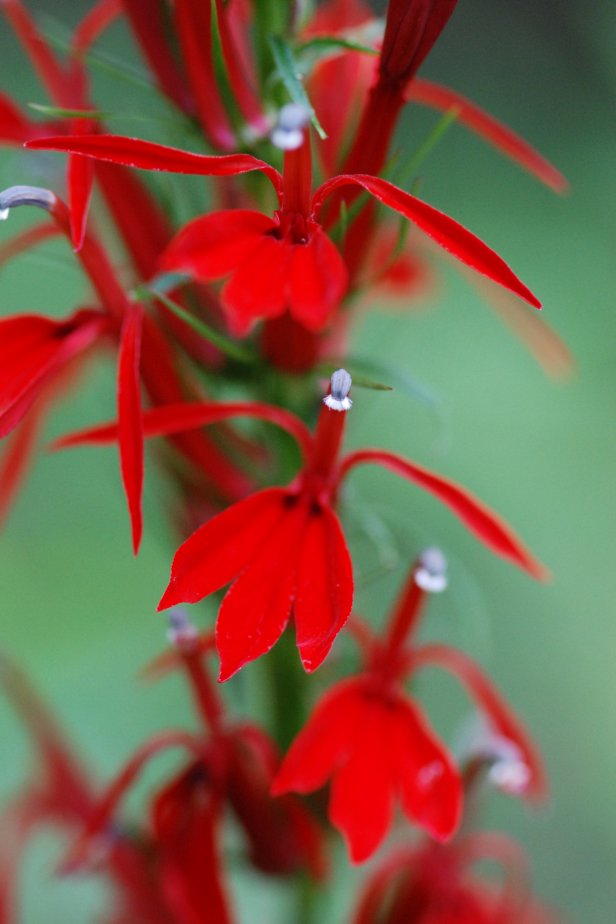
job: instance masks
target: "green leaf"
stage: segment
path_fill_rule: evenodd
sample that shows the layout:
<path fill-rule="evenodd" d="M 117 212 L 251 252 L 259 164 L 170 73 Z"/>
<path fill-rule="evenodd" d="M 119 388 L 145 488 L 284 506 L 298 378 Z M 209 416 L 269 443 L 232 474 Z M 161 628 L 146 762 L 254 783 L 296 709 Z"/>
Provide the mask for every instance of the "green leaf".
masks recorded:
<path fill-rule="evenodd" d="M 82 109 L 70 109 L 29 102 L 28 107 L 45 115 L 55 118 L 75 118 L 98 119 L 108 118 L 111 114 L 100 110 Z"/>
<path fill-rule="evenodd" d="M 293 102 L 303 106 L 311 113 L 311 120 L 320 138 L 324 140 L 327 136 L 316 115 L 303 86 L 301 70 L 289 43 L 279 36 L 271 36 L 269 40 L 270 47 L 278 75 Z"/>
<path fill-rule="evenodd" d="M 378 50 L 370 46 L 348 39 L 332 36 L 318 36 L 300 44 L 296 47 L 297 55 L 302 58 L 302 63 L 309 69 L 320 60 L 344 51 L 354 51 L 378 57 Z"/>
<path fill-rule="evenodd" d="M 190 327 L 204 339 L 209 342 L 231 358 L 242 363 L 254 365 L 256 361 L 254 355 L 230 339 L 191 314 L 159 289 L 147 286 L 140 286 L 131 293 L 133 298 L 139 301 L 146 301 L 153 298 L 159 300 L 170 311 Z"/>
<path fill-rule="evenodd" d="M 402 182 L 401 177 L 412 177 L 446 133 L 453 123 L 457 120 L 460 111 L 458 107 L 451 107 L 439 120 L 430 132 L 429 131 L 416 150 L 410 158 L 403 166 L 401 173 L 397 177 L 396 184 L 400 186 Z"/>

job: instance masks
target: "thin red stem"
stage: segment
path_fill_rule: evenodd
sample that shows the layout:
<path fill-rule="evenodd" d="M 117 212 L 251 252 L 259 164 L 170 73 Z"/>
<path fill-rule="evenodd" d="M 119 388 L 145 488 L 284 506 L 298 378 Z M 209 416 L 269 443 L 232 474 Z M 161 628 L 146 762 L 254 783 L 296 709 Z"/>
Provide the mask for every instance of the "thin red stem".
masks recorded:
<path fill-rule="evenodd" d="M 282 212 L 288 215 L 301 215 L 307 217 L 311 213 L 312 171 L 311 146 L 309 133 L 306 129 L 304 136 L 304 141 L 298 149 L 286 151 L 284 160 Z"/>
<path fill-rule="evenodd" d="M 179 651 L 190 681 L 194 698 L 200 716 L 206 728 L 214 734 L 220 731 L 224 712 L 222 703 L 203 663 L 201 648 L 197 642 Z"/>

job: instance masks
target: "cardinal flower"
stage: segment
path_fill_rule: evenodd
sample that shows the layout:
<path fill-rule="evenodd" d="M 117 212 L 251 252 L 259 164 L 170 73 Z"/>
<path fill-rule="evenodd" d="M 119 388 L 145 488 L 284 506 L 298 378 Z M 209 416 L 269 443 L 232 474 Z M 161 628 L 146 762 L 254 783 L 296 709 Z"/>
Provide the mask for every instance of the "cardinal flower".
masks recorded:
<path fill-rule="evenodd" d="M 531 891 L 527 857 L 516 842 L 499 833 L 478 831 L 459 838 L 446 845 L 427 843 L 401 849 L 385 860 L 370 877 L 352 919 L 352 924 L 469 924 L 556 924 L 561 919 L 535 898 Z M 498 866 L 502 874 L 502 883 L 497 886 L 477 873 L 476 864 L 487 861 Z"/>
<path fill-rule="evenodd" d="M 304 669 L 312 672 L 322 663 L 351 610 L 353 595 L 352 563 L 335 506 L 341 482 L 356 465 L 368 463 L 379 464 L 434 494 L 489 548 L 538 578 L 545 575 L 542 567 L 509 528 L 493 512 L 460 486 L 394 454 L 378 450 L 358 450 L 338 459 L 350 398 L 351 376 L 343 369 L 332 374 L 330 393 L 324 398 L 314 436 L 297 417 L 279 408 L 257 403 L 172 405 L 147 411 L 143 416 L 143 433 L 147 437 L 176 433 L 242 415 L 265 419 L 287 430 L 296 440 L 303 458 L 302 470 L 288 487 L 269 487 L 238 502 L 204 524 L 179 547 L 172 565 L 170 582 L 158 606 L 162 610 L 180 603 L 194 603 L 231 583 L 218 614 L 216 637 L 221 663 L 220 680 L 228 679 L 245 664 L 266 653 L 277 642 L 293 615 L 298 649 Z M 118 426 L 108 424 L 65 437 L 56 446 L 114 442 L 118 437 Z"/>
<path fill-rule="evenodd" d="M 540 794 L 543 784 L 541 765 L 526 731 L 476 665 L 460 653 L 442 646 L 424 646 L 413 651 L 406 645 L 409 634 L 415 629 L 426 591 L 441 591 L 446 587 L 444 557 L 436 550 L 428 550 L 418 561 L 395 608 L 384 642 L 371 637 L 364 627 L 361 636 L 366 652 L 366 669 L 360 676 L 338 683 L 322 697 L 309 720 L 292 745 L 274 782 L 273 793 L 312 792 L 331 780 L 329 819 L 345 836 L 353 862 L 363 862 L 377 849 L 392 824 L 394 802 L 399 801 L 406 816 L 438 840 L 448 840 L 458 827 L 462 803 L 462 783 L 452 758 L 430 729 L 418 703 L 404 692 L 403 681 L 423 664 L 437 663 L 462 680 L 500 740 L 506 742 L 524 772 L 516 775 L 529 794 Z"/>
<path fill-rule="evenodd" d="M 440 211 L 381 178 L 362 173 L 344 174 L 329 179 L 312 193 L 310 141 L 306 127 L 309 114 L 304 108 L 293 105 L 284 107 L 272 139 L 286 150 L 282 177 L 272 166 L 245 153 L 214 157 L 195 154 L 141 140 L 112 135 L 57 137 L 29 141 L 27 147 L 83 154 L 115 163 L 147 169 L 225 177 L 255 170 L 264 173 L 273 184 L 280 205 L 273 217 L 254 211 L 240 209 L 217 212 L 192 220 L 180 231 L 161 259 L 161 269 L 184 271 L 203 281 L 228 277 L 221 294 L 233 332 L 245 334 L 257 319 L 277 317 L 288 311 L 295 320 L 311 331 L 323 330 L 342 301 L 347 287 L 347 269 L 343 258 L 319 221 L 321 209 L 332 194 L 348 186 L 368 193 L 373 198 L 407 218 L 457 258 L 537 307 L 541 304 L 497 254 L 465 228 Z"/>

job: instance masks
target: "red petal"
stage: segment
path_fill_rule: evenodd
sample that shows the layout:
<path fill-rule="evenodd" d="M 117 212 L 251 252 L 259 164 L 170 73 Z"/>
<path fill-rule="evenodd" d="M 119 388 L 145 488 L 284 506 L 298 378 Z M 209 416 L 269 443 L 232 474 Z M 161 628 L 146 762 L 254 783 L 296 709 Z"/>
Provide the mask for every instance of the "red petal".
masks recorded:
<path fill-rule="evenodd" d="M 171 747 L 181 747 L 196 756 L 200 756 L 201 752 L 198 740 L 187 733 L 179 731 L 161 732 L 141 745 L 124 767 L 98 799 L 89 816 L 86 826 L 63 860 L 61 867 L 63 872 L 69 872 L 83 863 L 94 838 L 108 825 L 122 798 L 138 777 L 147 763 L 160 752 Z"/>
<path fill-rule="evenodd" d="M 285 509 L 283 515 L 226 594 L 220 610 L 216 626 L 216 638 L 220 661 L 220 682 L 225 681 L 247 663 L 268 652 L 279 639 L 289 620 L 296 585 L 298 561 L 308 510 L 304 502 L 298 501 Z"/>
<path fill-rule="evenodd" d="M 71 238 L 74 251 L 77 252 L 81 249 L 86 230 L 88 211 L 93 186 L 94 172 L 94 165 L 90 159 L 76 155 L 71 155 L 68 162 L 68 182 L 70 209 L 70 216 Z"/>
<path fill-rule="evenodd" d="M 365 189 L 379 201 L 403 215 L 458 259 L 519 296 L 538 309 L 542 304 L 513 272 L 503 259 L 471 232 L 447 215 L 383 179 L 363 174 L 337 176 L 323 184 L 315 194 L 313 202 L 314 209 L 317 214 L 326 197 L 337 188 L 347 185 L 356 185 Z"/>
<path fill-rule="evenodd" d="M 282 194 L 282 179 L 278 171 L 266 163 L 250 155 L 242 153 L 218 156 L 202 155 L 135 138 L 102 134 L 94 136 L 78 135 L 37 139 L 26 143 L 26 147 L 86 155 L 118 164 L 149 170 L 157 170 L 176 173 L 212 176 L 225 176 L 236 175 L 257 170 L 263 173 L 270 179 L 277 193 Z"/>
<path fill-rule="evenodd" d="M 293 246 L 289 285 L 291 314 L 309 330 L 318 331 L 324 327 L 332 314 L 339 306 L 346 291 L 348 280 L 346 266 L 342 257 L 336 247 L 319 226 L 315 224 L 307 243 L 303 245 L 297 244 Z"/>
<path fill-rule="evenodd" d="M 240 336 L 247 332 L 254 321 L 260 318 L 271 318 L 282 314 L 288 303 L 289 267 L 294 247 L 286 241 L 280 241 L 272 237 L 263 237 L 260 243 L 242 263 L 222 290 L 221 299 L 230 316 L 229 320 L 233 331 Z"/>
<path fill-rule="evenodd" d="M 457 120 L 475 132 L 503 153 L 555 191 L 562 194 L 569 188 L 568 180 L 557 169 L 522 138 L 500 121 L 460 94 L 448 88 L 423 79 L 413 79 L 406 94 L 410 101 L 433 107 L 442 111 L 457 110 Z"/>
<path fill-rule="evenodd" d="M 32 64 L 39 78 L 57 105 L 70 105 L 71 91 L 69 75 L 63 71 L 49 45 L 40 32 L 25 6 L 18 0 L 2 0 L 2 11 L 8 20 Z"/>
<path fill-rule="evenodd" d="M 9 261 L 14 257 L 35 246 L 39 243 L 51 237 L 57 236 L 63 233 L 61 229 L 58 225 L 45 222 L 44 224 L 36 225 L 29 228 L 14 237 L 0 246 L 0 267 Z"/>
<path fill-rule="evenodd" d="M 336 637 L 350 614 L 353 600 L 353 580 L 352 565 L 345 539 L 338 518 L 331 509 L 326 508 L 310 515 L 306 528 L 297 577 L 297 590 L 294 610 L 297 644 L 304 669 L 309 672 L 314 671 L 326 657 Z"/>
<path fill-rule="evenodd" d="M 95 312 L 79 311 L 64 321 L 56 321 L 36 315 L 23 315 L 0 320 L 0 436 L 5 436 L 20 421 L 35 399 L 47 376 L 74 355 L 86 349 L 101 333 L 107 321 Z"/>
<path fill-rule="evenodd" d="M 421 646 L 415 653 L 413 660 L 414 667 L 429 665 L 436 665 L 455 675 L 467 689 L 469 693 L 486 716 L 497 733 L 514 744 L 521 754 L 530 773 L 530 781 L 528 787 L 528 795 L 538 799 L 544 797 L 547 791 L 547 779 L 540 754 L 529 732 L 504 700 L 490 679 L 475 662 L 462 652 L 444 645 L 434 643 Z"/>
<path fill-rule="evenodd" d="M 28 140 L 37 134 L 36 129 L 6 94 L 0 92 L 0 141 L 21 144 Z"/>
<path fill-rule="evenodd" d="M 213 403 L 203 402 L 199 403 L 171 404 L 149 409 L 143 413 L 143 431 L 146 438 L 171 435 L 192 430 L 227 419 L 239 416 L 246 416 L 264 420 L 284 429 L 296 440 L 304 458 L 308 457 L 312 448 L 312 435 L 303 422 L 293 414 L 282 408 L 254 402 Z M 111 423 L 70 434 L 55 441 L 51 448 L 56 449 L 85 444 L 103 444 L 117 441 L 118 429 L 116 423 Z"/>
<path fill-rule="evenodd" d="M 212 18 L 213 14 L 212 3 L 196 3 L 192 0 L 175 0 L 175 20 L 183 57 L 196 102 L 199 118 L 205 134 L 216 146 L 224 150 L 233 150 L 236 143 L 235 135 L 218 87 L 215 71 L 215 61 L 212 46 Z"/>
<path fill-rule="evenodd" d="M 121 471 L 130 514 L 134 554 L 138 553 L 142 532 L 142 495 L 144 471 L 144 453 L 139 370 L 143 316 L 142 306 L 131 304 L 123 325 L 120 345 L 118 375 L 118 430 Z"/>
<path fill-rule="evenodd" d="M 358 730 L 364 718 L 365 702 L 361 694 L 362 686 L 356 679 L 336 684 L 318 703 L 306 725 L 296 738 L 283 761 L 272 786 L 272 793 L 277 796 L 290 791 L 307 793 L 322 787 L 330 776 L 348 759 Z"/>
<path fill-rule="evenodd" d="M 365 697 L 363 705 L 363 714 L 350 757 L 335 774 L 333 779 L 328 813 L 330 820 L 344 835 L 348 845 L 352 861 L 356 863 L 365 861 L 377 848 L 385 836 L 392 822 L 394 789 L 392 774 L 391 755 L 392 712 L 385 703 Z"/>
<path fill-rule="evenodd" d="M 185 79 L 175 59 L 168 41 L 169 36 L 169 25 L 165 9 L 162 4 L 144 4 L 142 0 L 122 0 L 122 5 L 142 52 L 162 91 L 184 112 L 193 115 L 194 109 L 188 88 L 185 84 Z"/>
<path fill-rule="evenodd" d="M 76 27 L 73 34 L 72 47 L 73 51 L 76 55 L 81 56 L 88 52 L 92 45 L 97 41 L 100 36 L 122 12 L 123 6 L 122 0 L 99 0 L 92 7 Z"/>
<path fill-rule="evenodd" d="M 392 724 L 392 736 L 396 753 L 396 774 L 405 813 L 432 836 L 440 840 L 447 839 L 455 833 L 460 821 L 462 806 L 462 787 L 458 772 L 444 749 L 429 729 L 418 709 L 408 702 L 401 700 L 396 704 L 395 720 Z"/>
<path fill-rule="evenodd" d="M 165 271 L 186 271 L 199 279 L 212 280 L 228 275 L 240 265 L 262 241 L 265 234 L 276 227 L 272 219 L 258 212 L 239 209 L 212 213 L 189 222 L 172 241 L 160 259 L 160 270 Z"/>
<path fill-rule="evenodd" d="M 5 449 L 0 462 L 0 525 L 3 523 L 31 463 L 39 432 L 45 407 L 39 404 L 36 409 L 38 413 L 34 411 L 23 422 L 22 426 L 12 435 L 8 444 Z"/>
<path fill-rule="evenodd" d="M 508 559 L 537 579 L 546 580 L 550 575 L 545 568 L 522 543 L 516 535 L 498 515 L 469 492 L 448 479 L 439 476 L 420 466 L 392 453 L 376 450 L 361 450 L 347 456 L 342 463 L 339 477 L 343 478 L 354 465 L 365 463 L 378 464 L 400 476 L 415 483 L 436 497 L 453 511 L 469 530 L 496 554 Z"/>
<path fill-rule="evenodd" d="M 170 583 L 158 606 L 160 611 L 181 602 L 194 603 L 228 583 L 246 568 L 272 533 L 276 525 L 285 514 L 288 492 L 278 488 L 270 488 L 259 492 L 233 505 L 210 520 L 189 537 L 177 551 L 172 564 Z"/>

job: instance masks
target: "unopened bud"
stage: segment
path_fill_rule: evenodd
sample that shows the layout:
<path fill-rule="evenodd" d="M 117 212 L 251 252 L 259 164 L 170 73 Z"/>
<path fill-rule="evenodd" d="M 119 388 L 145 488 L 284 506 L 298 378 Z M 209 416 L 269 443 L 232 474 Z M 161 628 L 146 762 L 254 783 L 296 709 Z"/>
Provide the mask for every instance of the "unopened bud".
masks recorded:
<path fill-rule="evenodd" d="M 430 547 L 422 552 L 419 558 L 419 564 L 415 572 L 415 583 L 423 590 L 430 593 L 439 593 L 444 591 L 448 587 L 447 568 L 447 561 L 442 551 L 435 547 Z"/>
<path fill-rule="evenodd" d="M 27 205 L 39 207 L 47 211 L 52 211 L 56 205 L 57 199 L 54 193 L 47 189 L 39 187 L 21 185 L 10 187 L 0 192 L 0 219 L 5 220 L 8 218 L 10 210 L 17 207 Z"/>
<path fill-rule="evenodd" d="M 180 607 L 174 607 L 167 614 L 169 623 L 169 627 L 167 631 L 167 638 L 170 644 L 174 647 L 180 649 L 191 646 L 198 636 L 198 632 L 195 626 L 190 620 L 186 611 Z"/>
<path fill-rule="evenodd" d="M 274 145 L 281 150 L 286 151 L 297 150 L 304 142 L 304 130 L 311 118 L 310 110 L 306 106 L 295 103 L 289 103 L 281 108 L 276 124 L 271 134 L 271 140 Z"/>
<path fill-rule="evenodd" d="M 344 369 L 339 369 L 332 374 L 330 381 L 330 393 L 323 398 L 323 402 L 329 409 L 339 411 L 346 411 L 351 408 L 352 402 L 348 395 L 351 389 L 352 381 L 350 374 Z"/>

